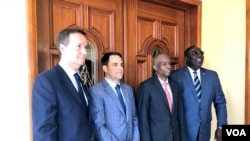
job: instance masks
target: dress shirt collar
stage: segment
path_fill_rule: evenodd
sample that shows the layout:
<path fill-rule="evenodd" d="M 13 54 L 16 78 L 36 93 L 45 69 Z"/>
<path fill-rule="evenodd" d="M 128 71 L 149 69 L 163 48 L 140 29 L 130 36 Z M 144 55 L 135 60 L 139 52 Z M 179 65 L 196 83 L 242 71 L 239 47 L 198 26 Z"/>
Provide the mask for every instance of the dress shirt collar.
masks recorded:
<path fill-rule="evenodd" d="M 120 85 L 120 82 L 116 83 L 115 83 L 107 78 L 106 76 L 105 79 L 109 85 L 110 85 L 112 89 L 115 93 L 116 95 L 116 90 L 115 89 L 116 85 Z M 122 93 L 122 90 L 121 91 Z"/>
<path fill-rule="evenodd" d="M 158 78 L 161 84 L 163 85 L 164 81 L 159 78 Z M 168 79 L 164 82 L 168 83 Z"/>
<path fill-rule="evenodd" d="M 70 78 L 74 78 L 74 74 L 76 73 L 74 70 L 64 63 L 60 61 L 59 64 Z"/>
<path fill-rule="evenodd" d="M 188 69 L 191 75 L 192 74 L 193 76 L 193 72 L 195 72 L 193 69 L 187 66 Z M 200 73 L 200 68 L 196 70 L 198 76 Z"/>
<path fill-rule="evenodd" d="M 188 69 L 192 78 L 193 80 L 194 78 L 194 73 L 195 71 L 189 67 L 187 66 Z M 200 77 L 200 68 L 197 70 L 196 70 L 199 80 L 201 80 Z"/>
<path fill-rule="evenodd" d="M 105 78 L 105 79 L 107 82 L 112 88 L 113 89 L 115 90 L 116 85 L 120 85 L 120 82 L 117 83 L 117 84 L 110 80 L 106 77 Z"/>

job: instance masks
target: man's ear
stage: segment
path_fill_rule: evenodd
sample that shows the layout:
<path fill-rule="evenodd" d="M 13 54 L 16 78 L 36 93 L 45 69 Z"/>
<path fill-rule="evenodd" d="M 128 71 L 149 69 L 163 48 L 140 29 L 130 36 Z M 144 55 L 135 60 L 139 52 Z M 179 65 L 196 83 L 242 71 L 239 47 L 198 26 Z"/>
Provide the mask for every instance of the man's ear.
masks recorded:
<path fill-rule="evenodd" d="M 107 72 L 107 66 L 105 65 L 103 65 L 102 68 L 105 73 Z"/>
<path fill-rule="evenodd" d="M 153 68 L 155 70 L 157 70 L 157 67 L 154 63 Z"/>
<path fill-rule="evenodd" d="M 63 54 L 64 54 L 66 46 L 64 44 L 60 44 L 59 47 L 60 53 Z"/>

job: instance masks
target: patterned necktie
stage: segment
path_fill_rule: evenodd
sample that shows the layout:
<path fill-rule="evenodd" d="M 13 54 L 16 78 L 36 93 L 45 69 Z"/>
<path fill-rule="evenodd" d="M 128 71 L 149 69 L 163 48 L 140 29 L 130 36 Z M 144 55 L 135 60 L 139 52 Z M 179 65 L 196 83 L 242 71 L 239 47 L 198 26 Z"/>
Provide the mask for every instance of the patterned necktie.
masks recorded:
<path fill-rule="evenodd" d="M 201 97 L 201 84 L 197 74 L 197 72 L 193 72 L 194 74 L 194 83 L 195 89 L 197 93 L 198 100 L 200 103 Z"/>
<path fill-rule="evenodd" d="M 168 102 L 171 113 L 172 111 L 172 99 L 170 93 L 168 89 L 168 84 L 169 83 L 165 82 L 162 84 L 164 85 L 164 89 Z"/>
<path fill-rule="evenodd" d="M 115 89 L 119 100 L 123 108 L 124 112 L 126 112 L 126 109 L 124 101 L 120 90 L 120 85 L 116 85 Z"/>
<path fill-rule="evenodd" d="M 84 97 L 84 94 L 82 86 L 80 77 L 79 77 L 78 73 L 75 73 L 74 76 L 77 83 L 78 92 L 79 96 L 83 103 L 87 106 L 87 103 Z"/>

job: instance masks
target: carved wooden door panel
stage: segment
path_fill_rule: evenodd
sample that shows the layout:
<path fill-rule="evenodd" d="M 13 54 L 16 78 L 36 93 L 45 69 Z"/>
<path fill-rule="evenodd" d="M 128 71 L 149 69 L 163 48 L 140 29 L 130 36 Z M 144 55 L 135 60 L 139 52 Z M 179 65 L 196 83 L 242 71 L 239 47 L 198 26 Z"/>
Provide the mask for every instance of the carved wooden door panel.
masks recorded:
<path fill-rule="evenodd" d="M 128 76 L 126 77 L 128 82 L 134 87 L 135 92 L 136 92 L 138 85 L 143 81 L 153 75 L 152 65 L 151 63 L 153 55 L 162 52 L 167 53 L 171 58 L 173 69 L 175 69 L 184 65 L 184 61 L 185 37 L 185 23 L 184 25 L 185 18 L 185 14 L 183 10 L 173 8 L 159 4 L 155 4 L 150 1 L 138 1 L 135 6 L 132 1 L 127 1 L 128 9 L 127 8 L 128 14 L 127 21 L 133 24 L 127 24 L 127 28 L 128 48 L 125 48 L 125 52 L 129 52 L 129 54 L 126 54 L 128 67 L 125 72 Z M 130 63 L 129 64 L 130 60 L 135 60 L 134 63 Z M 134 15 L 131 13 L 135 13 Z"/>
<path fill-rule="evenodd" d="M 159 52 L 164 52 L 170 55 L 172 63 L 174 69 L 184 66 L 184 52 L 185 48 L 193 44 L 200 45 L 200 0 L 113 0 L 37 0 L 37 19 L 38 47 L 38 60 L 39 72 L 50 68 L 56 64 L 59 59 L 59 55 L 55 45 L 58 32 L 62 29 L 67 27 L 78 26 L 84 28 L 88 35 L 89 43 L 87 64 L 89 65 L 89 75 L 85 75 L 86 67 L 83 66 L 82 77 L 91 77 L 91 84 L 95 83 L 103 79 L 103 73 L 100 60 L 104 52 L 113 51 L 117 51 L 123 54 L 124 58 L 124 81 L 132 86 L 133 90 L 136 92 L 138 85 L 144 80 L 152 76 L 153 73 L 151 63 L 151 59 L 153 55 Z"/>
<path fill-rule="evenodd" d="M 113 51 L 120 51 L 123 55 L 123 46 L 122 17 L 122 0 L 79 0 L 37 0 L 38 30 L 38 40 L 39 72 L 43 71 L 52 67 L 59 61 L 59 55 L 56 46 L 56 40 L 57 36 L 61 29 L 68 27 L 78 26 L 83 28 L 87 33 L 89 44 L 87 52 L 88 52 L 88 58 L 86 64 L 88 65 L 89 75 L 85 75 L 86 67 L 84 66 L 80 69 L 83 69 L 82 73 L 83 73 L 82 77 L 90 77 L 91 79 L 90 83 L 94 83 L 101 80 L 103 77 L 102 69 L 100 61 L 101 56 L 104 52 Z"/>

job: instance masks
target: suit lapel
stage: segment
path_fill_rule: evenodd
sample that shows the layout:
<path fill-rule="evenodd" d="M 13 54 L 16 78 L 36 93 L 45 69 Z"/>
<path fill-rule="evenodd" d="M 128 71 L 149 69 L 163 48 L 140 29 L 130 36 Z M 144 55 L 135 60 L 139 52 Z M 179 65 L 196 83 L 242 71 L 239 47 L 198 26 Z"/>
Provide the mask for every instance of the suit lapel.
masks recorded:
<path fill-rule="evenodd" d="M 163 99 L 166 106 L 170 113 L 170 110 L 167 98 L 163 88 L 162 85 L 158 79 L 159 78 L 155 75 L 153 78 L 153 84 L 155 87 L 157 91 L 156 93 L 159 93 L 160 97 Z"/>
<path fill-rule="evenodd" d="M 82 83 L 82 85 L 83 91 L 86 97 L 86 98 L 83 99 L 87 101 L 88 102 L 86 103 L 88 106 L 89 102 L 88 101 L 90 98 L 87 87 Z M 87 100 L 86 99 L 87 97 Z"/>
<path fill-rule="evenodd" d="M 83 107 L 87 108 L 85 104 L 84 105 L 81 99 L 80 100 L 78 93 L 70 79 L 66 73 L 61 66 L 57 64 L 55 67 L 55 69 L 58 73 L 60 77 L 61 76 L 60 78 L 62 83 L 66 84 L 65 85 L 65 87 L 69 87 L 70 91 L 69 89 L 70 93 L 69 94 L 73 96 L 71 97 L 74 97 Z M 71 93 L 74 92 L 73 94 Z"/>
<path fill-rule="evenodd" d="M 193 80 L 189 71 L 187 67 L 185 67 L 184 74 L 186 82 L 187 80 L 186 84 L 188 84 L 190 89 L 191 90 L 194 97 L 197 101 L 198 103 L 198 99 L 196 91 L 194 85 Z"/>
<path fill-rule="evenodd" d="M 112 97 L 111 98 L 123 114 L 125 115 L 125 113 L 119 100 L 116 94 L 111 87 L 107 82 L 104 78 L 104 80 L 102 82 L 104 86 L 106 92 L 108 96 Z"/>
<path fill-rule="evenodd" d="M 201 79 L 201 101 L 203 97 L 204 98 L 205 95 L 207 90 L 206 91 L 207 88 L 206 87 L 207 85 L 205 84 L 208 84 L 210 80 L 211 79 L 207 78 L 207 76 L 205 70 L 201 68 L 200 71 L 201 75 L 200 73 Z"/>
<path fill-rule="evenodd" d="M 124 103 L 125 103 L 125 107 L 126 109 L 125 110 L 126 110 L 126 113 L 130 113 L 128 111 L 130 107 L 129 106 L 130 106 L 130 104 L 128 104 L 129 103 L 129 93 L 125 86 L 123 83 L 120 84 L 121 85 L 122 93 L 123 93 L 123 97 L 125 99 Z M 119 102 L 120 103 L 120 102 Z M 120 105 L 121 105 L 121 104 Z"/>

